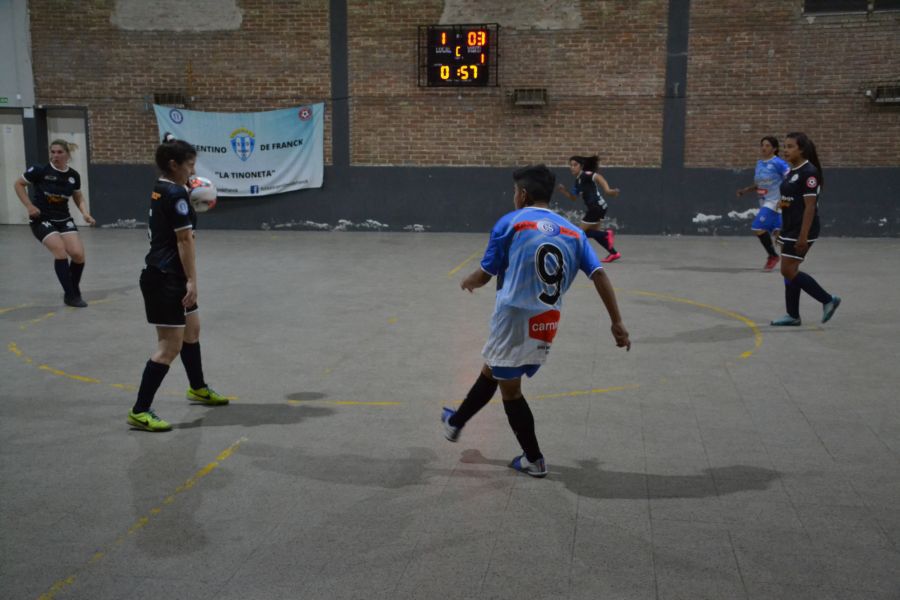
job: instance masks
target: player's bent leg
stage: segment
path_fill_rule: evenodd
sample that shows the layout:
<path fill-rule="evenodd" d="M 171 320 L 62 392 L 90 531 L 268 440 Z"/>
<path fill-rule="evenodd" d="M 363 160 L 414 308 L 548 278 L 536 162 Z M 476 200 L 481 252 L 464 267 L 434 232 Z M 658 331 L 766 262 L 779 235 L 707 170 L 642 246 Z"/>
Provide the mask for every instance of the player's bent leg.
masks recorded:
<path fill-rule="evenodd" d="M 85 265 L 85 253 L 83 243 L 77 231 L 58 236 L 63 240 L 66 254 L 71 260 L 69 264 L 70 276 L 72 283 L 72 292 L 73 296 L 71 306 L 86 307 L 87 303 L 81 298 L 80 282 Z"/>
<path fill-rule="evenodd" d="M 457 411 L 447 407 L 443 407 L 441 415 L 441 421 L 445 438 L 452 442 L 456 442 L 459 438 L 462 429 L 468 421 L 488 403 L 494 395 L 498 386 L 498 382 L 493 376 L 490 367 L 484 364 L 478 377 Z"/>

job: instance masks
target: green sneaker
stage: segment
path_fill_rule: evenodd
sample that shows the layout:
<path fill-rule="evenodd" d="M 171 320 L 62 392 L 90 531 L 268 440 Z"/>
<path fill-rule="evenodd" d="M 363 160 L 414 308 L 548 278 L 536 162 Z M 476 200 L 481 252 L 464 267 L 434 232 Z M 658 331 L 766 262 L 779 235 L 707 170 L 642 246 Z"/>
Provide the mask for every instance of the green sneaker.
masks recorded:
<path fill-rule="evenodd" d="M 186 394 L 186 398 L 191 401 L 213 406 L 226 405 L 229 403 L 229 399 L 217 393 L 211 388 L 207 386 L 207 387 L 195 390 L 195 389 L 189 387 Z"/>
<path fill-rule="evenodd" d="M 786 315 L 770 322 L 771 326 L 781 327 L 788 326 L 801 326 L 802 322 L 800 318 L 795 318 L 788 315 Z"/>
<path fill-rule="evenodd" d="M 161 419 L 151 410 L 139 413 L 134 413 L 130 409 L 127 422 L 133 427 L 147 431 L 156 432 L 168 431 L 172 429 L 171 424 L 166 421 Z"/>

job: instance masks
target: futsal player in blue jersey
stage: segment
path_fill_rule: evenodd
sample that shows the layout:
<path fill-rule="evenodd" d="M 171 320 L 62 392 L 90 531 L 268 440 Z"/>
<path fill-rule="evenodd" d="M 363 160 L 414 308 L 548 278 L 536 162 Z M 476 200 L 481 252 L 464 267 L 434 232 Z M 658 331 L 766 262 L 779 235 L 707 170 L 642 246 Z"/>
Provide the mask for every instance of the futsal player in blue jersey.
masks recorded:
<path fill-rule="evenodd" d="M 468 421 L 489 402 L 499 386 L 508 421 L 522 449 L 522 454 L 514 458 L 509 466 L 534 477 L 544 477 L 547 473 L 545 460 L 537 441 L 533 416 L 521 390 L 521 377 L 534 375 L 545 361 L 558 328 L 563 297 L 580 269 L 591 279 L 612 321 L 612 333 L 617 346 L 630 350 L 631 342 L 620 316 L 615 293 L 583 231 L 549 209 L 549 201 L 554 189 L 555 175 L 544 165 L 526 167 L 513 172 L 515 211 L 503 216 L 494 226 L 480 267 L 461 281 L 461 288 L 471 292 L 497 277 L 497 296 L 488 340 L 482 352 L 485 362 L 480 375 L 457 411 L 444 407 L 441 418 L 446 439 L 455 442 Z"/>
<path fill-rule="evenodd" d="M 782 225 L 782 218 L 779 204 L 781 196 L 780 191 L 780 185 L 785 176 L 790 170 L 790 166 L 778 156 L 779 142 L 773 135 L 761 138 L 760 145 L 761 158 L 757 163 L 755 171 L 754 184 L 737 190 L 737 197 L 754 191 L 758 194 L 760 206 L 759 211 L 751 226 L 752 231 L 757 235 L 768 256 L 764 269 L 769 272 L 777 265 L 779 258 L 773 243 L 773 237 L 777 237 Z"/>

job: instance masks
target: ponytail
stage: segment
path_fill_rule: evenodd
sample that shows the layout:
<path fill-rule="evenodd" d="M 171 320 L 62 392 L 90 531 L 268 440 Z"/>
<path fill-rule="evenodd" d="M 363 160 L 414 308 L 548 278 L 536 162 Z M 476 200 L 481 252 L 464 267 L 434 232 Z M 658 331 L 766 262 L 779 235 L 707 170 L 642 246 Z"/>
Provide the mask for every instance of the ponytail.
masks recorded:
<path fill-rule="evenodd" d="M 67 141 L 62 139 L 55 139 L 50 143 L 50 147 L 55 146 L 61 146 L 70 158 L 72 153 L 78 149 L 78 145 L 76 143 Z"/>
<path fill-rule="evenodd" d="M 794 139 L 801 152 L 802 156 L 815 166 L 818 171 L 820 184 L 824 184 L 824 173 L 817 152 L 815 145 L 811 139 L 804 133 L 800 132 L 792 132 L 787 134 L 786 138 Z"/>
<path fill-rule="evenodd" d="M 574 161 L 581 165 L 583 171 L 596 172 L 599 166 L 599 158 L 597 155 L 587 156 L 580 156 L 577 155 L 570 157 L 569 161 Z"/>

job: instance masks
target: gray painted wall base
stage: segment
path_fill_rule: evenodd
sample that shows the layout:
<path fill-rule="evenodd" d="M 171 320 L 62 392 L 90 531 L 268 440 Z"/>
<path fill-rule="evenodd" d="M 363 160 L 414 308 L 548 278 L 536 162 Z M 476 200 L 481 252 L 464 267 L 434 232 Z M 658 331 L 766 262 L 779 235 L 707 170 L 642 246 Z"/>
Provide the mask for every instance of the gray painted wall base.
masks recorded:
<path fill-rule="evenodd" d="M 417 230 L 452 232 L 486 232 L 499 217 L 512 209 L 511 168 L 326 167 L 323 188 L 261 197 L 221 198 L 217 207 L 200 218 L 202 228 L 232 229 Z M 609 218 L 619 231 L 633 234 L 746 235 L 752 218 L 745 212 L 757 206 L 754 196 L 735 197 L 735 190 L 752 182 L 753 170 L 684 169 L 680 194 L 665 193 L 661 169 L 604 168 L 603 172 L 610 184 L 623 190 L 621 196 L 610 200 Z M 825 236 L 900 236 L 900 168 L 834 169 L 825 170 L 826 183 L 820 209 Z M 93 165 L 90 170 L 92 214 L 102 226 L 142 226 L 146 223 L 150 192 L 156 175 L 152 165 Z M 583 206 L 556 193 L 553 203 L 574 220 Z M 572 178 L 566 169 L 557 169 L 558 181 L 571 186 Z M 675 207 L 663 198 L 679 198 Z"/>

